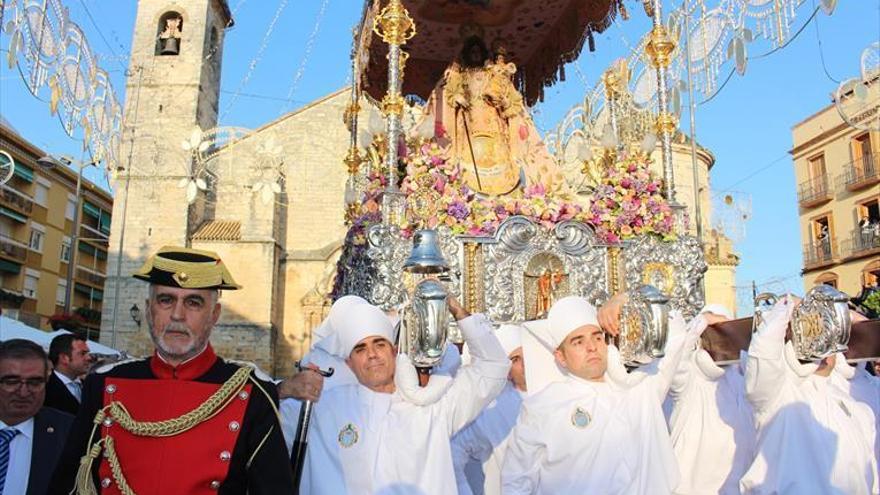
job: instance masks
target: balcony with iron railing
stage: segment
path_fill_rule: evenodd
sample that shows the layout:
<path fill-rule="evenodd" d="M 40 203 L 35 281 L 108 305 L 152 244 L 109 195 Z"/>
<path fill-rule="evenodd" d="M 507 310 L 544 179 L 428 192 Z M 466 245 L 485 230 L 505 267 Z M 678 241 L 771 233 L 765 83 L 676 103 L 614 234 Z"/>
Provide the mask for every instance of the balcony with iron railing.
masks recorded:
<path fill-rule="evenodd" d="M 16 190 L 5 184 L 0 185 L 0 205 L 5 206 L 25 215 L 30 215 L 33 209 L 33 199 L 29 196 Z"/>
<path fill-rule="evenodd" d="M 843 181 L 847 190 L 852 191 L 860 190 L 876 184 L 880 183 L 880 153 L 873 153 L 865 155 L 854 160 L 847 165 L 843 174 Z"/>
<path fill-rule="evenodd" d="M 838 248 L 836 240 L 833 238 L 822 240 L 817 240 L 811 243 L 805 244 L 803 253 L 804 261 L 804 270 L 811 270 L 827 266 L 837 262 L 838 254 Z"/>
<path fill-rule="evenodd" d="M 28 248 L 27 244 L 21 242 L 7 236 L 0 234 L 0 255 L 20 263 L 25 263 L 27 256 Z"/>
<path fill-rule="evenodd" d="M 803 208 L 808 208 L 822 204 L 832 199 L 832 193 L 828 183 L 827 176 L 823 175 L 803 182 L 798 187 L 798 197 L 799 205 Z"/>
<path fill-rule="evenodd" d="M 857 228 L 852 231 L 849 238 L 844 241 L 841 246 L 843 254 L 847 259 L 851 259 L 880 254 L 880 223 L 874 223 L 861 228 Z"/>

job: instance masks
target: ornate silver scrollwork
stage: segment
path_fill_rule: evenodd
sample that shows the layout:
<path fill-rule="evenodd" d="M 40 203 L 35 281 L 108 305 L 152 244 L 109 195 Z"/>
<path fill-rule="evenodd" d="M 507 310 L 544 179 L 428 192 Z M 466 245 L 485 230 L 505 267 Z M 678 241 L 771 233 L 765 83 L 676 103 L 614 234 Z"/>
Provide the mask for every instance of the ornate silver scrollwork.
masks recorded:
<path fill-rule="evenodd" d="M 620 318 L 620 332 L 617 338 L 617 346 L 620 352 L 622 362 L 629 366 L 637 366 L 647 364 L 653 360 L 664 356 L 668 332 L 668 304 L 669 299 L 653 286 L 644 285 L 629 293 L 628 301 L 622 307 Z"/>
<path fill-rule="evenodd" d="M 847 351 L 851 328 L 851 319 L 848 306 L 849 297 L 844 293 L 830 286 L 822 284 L 811 288 L 802 301 L 793 311 L 791 322 L 791 340 L 799 359 L 808 360 L 818 360 L 838 352 Z"/>
<path fill-rule="evenodd" d="M 398 226 L 381 223 L 370 228 L 368 232 L 369 248 L 366 255 L 372 260 L 375 270 L 375 274 L 371 285 L 370 302 L 386 310 L 397 308 L 406 302 L 408 298 L 403 270 L 403 266 L 412 249 L 412 239 L 404 237 Z M 461 269 L 460 264 L 462 245 L 448 228 L 438 228 L 440 248 L 449 265 L 449 271 L 441 279 L 448 276 L 447 284 L 450 294 L 457 296 L 460 292 Z"/>
<path fill-rule="evenodd" d="M 570 221 L 561 223 L 552 229 L 547 229 L 524 217 L 517 216 L 506 219 L 499 227 L 493 238 L 484 240 L 482 248 L 485 261 L 484 279 L 486 311 L 492 320 L 501 322 L 527 319 L 526 308 L 525 274 L 531 260 L 536 256 L 544 254 L 552 256 L 561 261 L 570 293 L 558 295 L 580 295 L 594 302 L 606 298 L 607 290 L 605 271 L 606 249 L 599 243 L 592 229 L 583 223 Z"/>
<path fill-rule="evenodd" d="M 702 247 L 695 237 L 687 236 L 680 236 L 674 241 L 664 241 L 655 236 L 643 235 L 630 242 L 622 251 L 625 291 L 632 291 L 645 284 L 652 285 L 669 297 L 672 308 L 677 309 L 686 317 L 694 317 L 705 304 L 705 298 L 702 283 L 703 275 L 707 269 Z"/>

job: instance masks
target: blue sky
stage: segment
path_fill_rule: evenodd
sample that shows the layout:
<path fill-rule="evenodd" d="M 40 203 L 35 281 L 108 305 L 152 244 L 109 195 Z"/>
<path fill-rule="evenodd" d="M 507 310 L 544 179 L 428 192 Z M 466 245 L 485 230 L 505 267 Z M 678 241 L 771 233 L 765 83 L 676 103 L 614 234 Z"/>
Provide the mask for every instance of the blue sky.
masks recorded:
<path fill-rule="evenodd" d="M 841 0 L 832 17 L 821 13 L 785 48 L 763 58 L 750 60 L 745 76 L 735 75 L 716 97 L 696 109 L 697 140 L 715 154 L 717 161 L 710 178 L 714 192 L 730 190 L 749 194 L 753 211 L 745 239 L 736 246 L 743 260 L 737 271 L 737 286 L 748 286 L 754 279 L 763 289 L 801 291 L 801 242 L 798 229 L 794 172 L 789 154 L 792 126 L 828 104 L 838 81 L 858 75 L 861 49 L 880 38 L 880 3 L 875 0 Z M 227 34 L 224 51 L 221 104 L 222 124 L 253 128 L 348 84 L 351 30 L 358 20 L 361 2 L 354 0 L 227 0 L 235 12 L 236 24 Z M 541 128 L 551 128 L 595 83 L 604 68 L 614 59 L 625 56 L 649 26 L 640 5 L 630 0 L 626 2 L 632 18 L 614 25 L 596 38 L 596 52 L 584 51 L 575 67 L 567 67 L 568 80 L 546 90 L 546 102 L 538 106 L 537 122 Z M 124 73 L 136 7 L 135 1 L 103 0 L 64 0 L 72 19 L 83 28 L 94 51 L 102 57 L 102 67 L 109 71 L 119 96 L 124 92 Z M 0 114 L 36 145 L 57 154 L 66 153 L 78 156 L 79 143 L 64 134 L 57 119 L 49 115 L 48 105 L 29 94 L 15 69 L 9 70 L 3 51 L 0 67 Z M 238 89 L 260 47 L 270 23 L 281 5 L 286 4 L 246 85 L 232 107 L 232 94 Z M 794 29 L 803 24 L 813 10 L 814 0 L 806 0 L 798 10 Z M 749 47 L 752 56 L 769 50 L 769 45 L 760 40 Z M 0 35 L 0 47 L 7 48 L 8 36 Z M 105 180 L 89 171 L 91 179 L 106 184 Z M 666 2 L 667 10 L 680 2 Z M 707 5 L 715 5 L 719 0 L 706 0 Z M 820 39 L 825 68 L 820 57 Z M 293 102 L 283 102 L 291 93 Z"/>

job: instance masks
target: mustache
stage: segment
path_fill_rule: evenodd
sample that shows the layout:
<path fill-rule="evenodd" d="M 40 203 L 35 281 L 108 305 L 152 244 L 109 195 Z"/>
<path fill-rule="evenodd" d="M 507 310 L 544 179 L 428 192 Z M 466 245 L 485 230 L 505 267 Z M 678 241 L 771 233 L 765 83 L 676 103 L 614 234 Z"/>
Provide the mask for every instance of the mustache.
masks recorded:
<path fill-rule="evenodd" d="M 181 332 L 185 333 L 189 336 L 192 337 L 193 334 L 192 331 L 186 324 L 178 322 L 169 322 L 163 329 L 163 334 L 170 332 Z"/>

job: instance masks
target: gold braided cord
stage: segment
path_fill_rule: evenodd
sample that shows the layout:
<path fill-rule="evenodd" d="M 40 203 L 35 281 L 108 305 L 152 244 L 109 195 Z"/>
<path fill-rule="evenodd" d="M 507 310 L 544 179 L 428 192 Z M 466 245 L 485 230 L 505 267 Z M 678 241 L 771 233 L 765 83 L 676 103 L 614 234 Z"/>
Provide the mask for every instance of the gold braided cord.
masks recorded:
<path fill-rule="evenodd" d="M 124 495 L 135 495 L 134 491 L 130 486 L 125 478 L 117 455 L 114 446 L 113 437 L 107 436 L 105 440 L 105 457 L 107 458 L 111 473 L 119 491 Z"/>
<path fill-rule="evenodd" d="M 200 262 L 175 260 L 161 256 L 161 252 L 150 258 L 135 274 L 144 277 L 148 277 L 151 271 L 155 269 L 171 273 L 176 282 L 183 288 L 198 288 L 222 285 L 237 285 L 222 260 L 218 260 Z"/>
<path fill-rule="evenodd" d="M 274 430 L 274 425 L 272 425 L 260 442 L 254 451 L 249 458 L 246 464 L 246 469 L 250 469 L 253 461 L 256 456 L 260 451 L 264 445 L 267 440 Z"/>
<path fill-rule="evenodd" d="M 135 435 L 151 437 L 166 437 L 176 435 L 189 430 L 201 423 L 210 419 L 219 413 L 232 401 L 245 385 L 251 373 L 251 368 L 241 367 L 213 394 L 204 402 L 194 409 L 178 417 L 156 422 L 143 422 L 134 420 L 123 405 L 118 402 L 111 402 L 109 409 L 109 416 L 125 430 Z"/>
<path fill-rule="evenodd" d="M 260 381 L 251 376 L 249 378 L 252 383 L 259 389 L 266 398 L 269 404 L 273 410 L 275 415 L 278 420 L 279 424 L 281 423 L 281 414 L 274 401 L 272 397 L 264 388 L 259 382 Z"/>
<path fill-rule="evenodd" d="M 103 421 L 107 408 L 105 407 L 98 411 L 93 422 L 93 427 L 89 437 L 87 445 L 91 445 L 86 454 L 80 459 L 80 465 L 77 472 L 75 484 L 75 490 L 71 494 L 75 492 L 82 495 L 97 495 L 97 491 L 93 483 L 91 472 L 91 468 L 95 459 L 100 455 L 102 440 L 91 444 L 94 438 L 99 424 Z"/>
<path fill-rule="evenodd" d="M 91 468 L 95 459 L 99 456 L 102 449 L 102 439 L 94 444 L 80 460 L 80 465 L 77 472 L 75 484 L 75 489 L 71 493 L 76 493 L 82 495 L 97 495 L 97 490 L 94 485 L 91 473 Z M 90 442 L 94 434 L 94 428 L 89 440 Z"/>
<path fill-rule="evenodd" d="M 240 367 L 220 388 L 198 407 L 179 417 L 159 422 L 140 422 L 133 419 L 121 403 L 113 402 L 98 411 L 93 421 L 94 425 L 89 440 L 90 445 L 98 428 L 108 416 L 125 430 L 135 435 L 153 437 L 166 437 L 180 434 L 217 415 L 233 400 L 244 387 L 251 376 L 253 367 Z M 92 465 L 103 450 L 109 464 L 112 475 L 122 495 L 135 495 L 124 476 L 114 445 L 114 439 L 108 435 L 90 447 L 88 452 L 81 459 L 76 478 L 75 493 L 82 495 L 97 495 L 98 491 L 94 485 L 91 473 Z M 257 383 L 261 391 L 268 396 L 267 392 Z"/>

